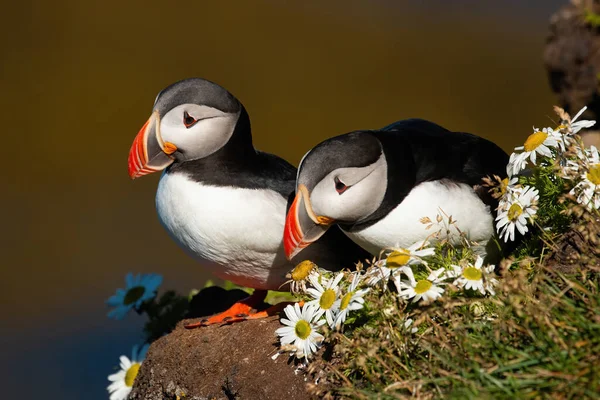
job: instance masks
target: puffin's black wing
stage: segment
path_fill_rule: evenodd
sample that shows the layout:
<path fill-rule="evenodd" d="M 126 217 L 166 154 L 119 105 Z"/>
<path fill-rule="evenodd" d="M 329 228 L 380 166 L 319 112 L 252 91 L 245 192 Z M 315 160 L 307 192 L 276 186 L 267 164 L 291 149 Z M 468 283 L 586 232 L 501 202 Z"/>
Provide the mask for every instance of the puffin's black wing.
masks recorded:
<path fill-rule="evenodd" d="M 474 186 L 480 184 L 483 177 L 490 175 L 506 176 L 506 166 L 510 157 L 501 148 L 489 140 L 467 133 L 450 131 L 434 123 L 419 119 L 409 119 L 392 124 L 376 134 L 377 138 L 382 142 L 387 161 L 397 164 L 410 171 L 413 179 L 412 186 L 427 181 L 446 179 Z"/>
<path fill-rule="evenodd" d="M 490 206 L 493 213 L 496 208 L 496 202 L 481 185 L 483 177 L 495 175 L 505 178 L 509 157 L 502 149 L 492 142 L 480 137 L 467 133 L 450 131 L 434 123 L 420 119 L 410 119 L 396 122 L 380 130 L 370 132 L 381 142 L 388 166 L 388 175 L 387 190 L 380 208 L 366 220 L 352 227 L 355 229 L 362 229 L 388 214 L 395 206 L 401 202 L 416 185 L 428 181 L 445 180 L 449 182 L 464 183 L 472 186 L 484 203 Z"/>
<path fill-rule="evenodd" d="M 408 119 L 406 120 L 402 120 L 394 122 L 380 129 L 382 131 L 390 131 L 395 130 L 399 128 L 401 129 L 402 127 L 408 125 L 406 124 L 411 124 L 416 121 L 428 122 L 429 121 L 418 119 Z"/>
<path fill-rule="evenodd" d="M 295 184 L 297 169 L 285 160 L 273 154 L 257 151 L 258 156 L 252 169 L 256 172 L 249 178 L 258 187 L 271 189 L 277 192 L 287 199 L 295 190 Z"/>

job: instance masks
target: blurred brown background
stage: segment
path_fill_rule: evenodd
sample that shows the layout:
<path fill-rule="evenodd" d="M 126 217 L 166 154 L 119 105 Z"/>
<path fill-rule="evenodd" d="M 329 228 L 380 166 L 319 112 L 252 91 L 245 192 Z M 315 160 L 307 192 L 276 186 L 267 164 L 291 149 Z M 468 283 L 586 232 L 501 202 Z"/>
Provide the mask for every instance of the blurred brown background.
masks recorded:
<path fill-rule="evenodd" d="M 194 1 L 163 2 L 127 1 L 84 2 L 68 0 L 56 2 L 34 1 L 6 11 L 0 30 L 3 43 L 0 107 L 5 166 L 2 171 L 1 208 L 2 289 L 0 299 L 10 318 L 2 323 L 2 341 L 6 347 L 3 377 L 10 377 L 6 390 L 27 399 L 44 392 L 44 398 L 105 399 L 106 377 L 118 360 L 140 337 L 141 320 L 134 315 L 122 322 L 107 321 L 104 300 L 123 284 L 125 272 L 160 272 L 165 278 L 164 286 L 184 291 L 201 286 L 209 276 L 171 242 L 155 216 L 154 197 L 158 174 L 131 182 L 127 174 L 126 162 L 131 141 L 149 115 L 156 94 L 167 85 L 184 77 L 201 76 L 219 83 L 240 98 L 250 113 L 256 147 L 279 155 L 296 164 L 309 148 L 327 137 L 360 128 L 377 128 L 399 119 L 415 117 L 430 119 L 451 129 L 469 131 L 494 140 L 507 150 L 520 144 L 533 127 L 548 123 L 555 100 L 548 86 L 541 56 L 549 16 L 565 1 L 369 1 L 365 0 L 284 2 L 276 0 L 214 2 Z"/>

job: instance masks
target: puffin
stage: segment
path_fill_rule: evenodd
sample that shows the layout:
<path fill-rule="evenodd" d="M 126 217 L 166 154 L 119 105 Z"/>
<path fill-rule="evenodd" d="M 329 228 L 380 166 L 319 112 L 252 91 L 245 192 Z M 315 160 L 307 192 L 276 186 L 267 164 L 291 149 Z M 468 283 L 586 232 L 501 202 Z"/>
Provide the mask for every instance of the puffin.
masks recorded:
<path fill-rule="evenodd" d="M 132 179 L 163 170 L 156 194 L 156 208 L 160 222 L 174 241 L 216 277 L 233 282 L 237 285 L 256 289 L 250 297 L 235 304 L 226 312 L 187 326 L 192 327 L 263 317 L 270 314 L 252 312 L 262 302 L 268 290 L 278 290 L 286 281 L 286 275 L 298 262 L 308 259 L 324 269 L 335 271 L 350 266 L 370 255 L 336 229 L 317 242 L 313 251 L 302 255 L 302 259 L 285 256 L 283 238 L 286 213 L 295 195 L 296 168 L 280 157 L 256 150 L 253 145 L 249 115 L 240 101 L 224 88 L 213 82 L 200 78 L 190 78 L 175 83 L 162 90 L 156 97 L 151 115 L 134 139 L 128 158 L 128 172 Z"/>
<path fill-rule="evenodd" d="M 431 239 L 432 232 L 423 221 L 425 217 L 435 223 L 437 216 L 452 216 L 457 228 L 477 244 L 474 250 L 489 260 L 495 260 L 501 253 L 495 238 L 494 221 L 497 203 L 481 180 L 487 176 L 505 177 L 509 156 L 493 142 L 469 133 L 450 131 L 434 123 L 421 119 L 408 119 L 396 122 L 382 129 L 355 131 L 325 140 L 305 154 L 298 169 L 295 198 L 287 214 L 284 238 L 286 257 L 295 257 L 329 230 L 335 224 L 352 240 L 376 257 L 383 250 L 391 248 L 406 248 L 418 242 Z"/>

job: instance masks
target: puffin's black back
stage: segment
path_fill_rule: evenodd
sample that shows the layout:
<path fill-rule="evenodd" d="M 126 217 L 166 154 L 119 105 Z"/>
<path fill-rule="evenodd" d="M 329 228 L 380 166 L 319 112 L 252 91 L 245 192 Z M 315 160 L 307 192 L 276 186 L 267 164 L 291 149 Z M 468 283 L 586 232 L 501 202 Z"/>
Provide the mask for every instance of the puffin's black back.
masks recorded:
<path fill-rule="evenodd" d="M 414 186 L 427 181 L 444 180 L 451 184 L 452 182 L 468 184 L 474 188 L 484 203 L 488 204 L 494 215 L 497 203 L 486 190 L 480 187 L 485 176 L 497 175 L 504 178 L 509 157 L 501 148 L 486 139 L 467 133 L 450 131 L 434 123 L 420 119 L 409 119 L 394 123 L 379 131 L 367 131 L 378 139 L 382 146 L 388 166 L 388 175 L 387 190 L 380 208 L 366 219 L 343 229 L 360 230 L 375 223 L 386 215 L 407 196 Z"/>
<path fill-rule="evenodd" d="M 450 131 L 434 123 L 420 119 L 408 119 L 393 124 L 374 134 L 380 141 L 386 153 L 386 157 L 414 168 L 415 184 L 440 179 L 445 177 L 454 181 L 475 185 L 480 183 L 482 177 L 495 174 L 502 177 L 506 177 L 506 166 L 510 157 L 501 148 L 489 140 L 467 133 Z M 413 157 L 404 157 L 401 161 L 394 153 L 401 147 L 410 153 Z"/>

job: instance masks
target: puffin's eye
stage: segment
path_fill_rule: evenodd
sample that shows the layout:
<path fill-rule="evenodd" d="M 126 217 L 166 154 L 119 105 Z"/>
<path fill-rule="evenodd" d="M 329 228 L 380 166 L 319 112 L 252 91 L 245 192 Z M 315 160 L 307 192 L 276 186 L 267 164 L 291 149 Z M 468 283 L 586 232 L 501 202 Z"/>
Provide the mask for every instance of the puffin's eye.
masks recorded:
<path fill-rule="evenodd" d="M 186 112 L 184 112 L 183 119 L 183 123 L 186 128 L 189 128 L 193 126 L 197 121 L 196 119 L 191 116 Z"/>
<path fill-rule="evenodd" d="M 336 177 L 334 179 L 335 184 L 335 188 L 336 190 L 340 195 L 346 191 L 349 187 L 342 182 Z"/>

